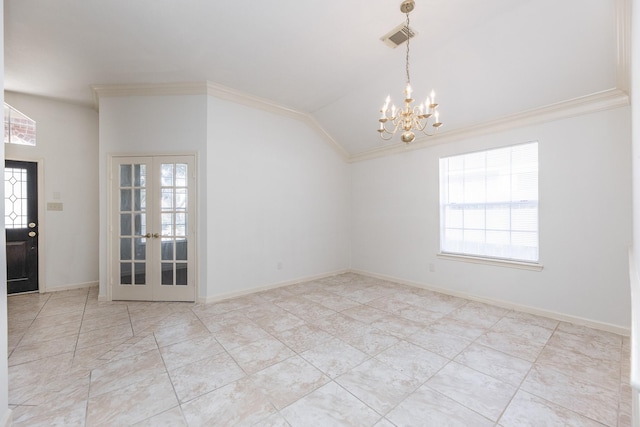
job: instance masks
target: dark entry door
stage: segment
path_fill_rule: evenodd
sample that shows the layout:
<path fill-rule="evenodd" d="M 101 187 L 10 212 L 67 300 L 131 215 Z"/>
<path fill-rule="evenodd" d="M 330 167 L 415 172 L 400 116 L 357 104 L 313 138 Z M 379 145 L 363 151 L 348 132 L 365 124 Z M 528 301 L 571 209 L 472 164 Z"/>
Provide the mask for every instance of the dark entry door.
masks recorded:
<path fill-rule="evenodd" d="M 5 219 L 6 241 L 7 279 L 7 294 L 34 291 L 38 290 L 38 221 L 37 214 L 38 210 L 37 201 L 37 163 L 31 162 L 5 160 Z"/>

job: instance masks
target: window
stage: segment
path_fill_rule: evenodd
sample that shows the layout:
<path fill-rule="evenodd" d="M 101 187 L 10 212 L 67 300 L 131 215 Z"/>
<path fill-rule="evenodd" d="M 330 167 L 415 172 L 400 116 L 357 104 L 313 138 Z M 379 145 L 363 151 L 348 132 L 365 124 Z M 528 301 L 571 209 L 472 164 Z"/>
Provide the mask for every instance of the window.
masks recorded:
<path fill-rule="evenodd" d="M 36 144 L 36 122 L 17 110 L 5 103 L 4 106 L 4 139 L 5 143 L 17 144 L 35 146 Z"/>
<path fill-rule="evenodd" d="M 440 159 L 440 197 L 441 253 L 537 263 L 539 259 L 538 248 L 538 142 L 454 156 Z"/>

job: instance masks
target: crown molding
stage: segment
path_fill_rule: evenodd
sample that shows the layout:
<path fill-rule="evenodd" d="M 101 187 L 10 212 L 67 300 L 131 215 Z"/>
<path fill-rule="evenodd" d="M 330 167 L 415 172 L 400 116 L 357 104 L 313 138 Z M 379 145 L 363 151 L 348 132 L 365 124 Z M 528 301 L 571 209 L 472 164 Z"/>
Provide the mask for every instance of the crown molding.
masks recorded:
<path fill-rule="evenodd" d="M 617 40 L 616 63 L 617 72 L 616 79 L 616 87 L 625 92 L 629 93 L 630 89 L 631 73 L 631 0 L 616 0 L 616 33 Z"/>
<path fill-rule="evenodd" d="M 172 83 L 150 84 L 104 85 L 92 85 L 91 88 L 93 92 L 94 100 L 94 108 L 99 111 L 99 102 L 100 98 L 113 97 L 151 96 L 191 95 L 202 95 L 207 94 L 207 82 L 187 82 L 185 83 Z"/>
<path fill-rule="evenodd" d="M 343 146 L 336 141 L 319 123 L 311 114 L 302 112 L 294 109 L 274 102 L 270 100 L 245 93 L 225 86 L 210 82 L 207 82 L 207 94 L 216 97 L 272 113 L 292 118 L 304 122 L 313 130 L 347 162 L 350 156 Z"/>
<path fill-rule="evenodd" d="M 631 78 L 631 0 L 615 0 L 616 36 L 617 43 L 616 58 L 616 84 L 615 88 L 573 99 L 525 111 L 480 124 L 466 126 L 455 130 L 441 132 L 437 136 L 429 138 L 423 137 L 408 145 L 401 143 L 386 146 L 353 154 L 348 158 L 351 163 L 424 148 L 475 136 L 498 132 L 524 126 L 586 114 L 630 105 L 629 95 Z"/>
<path fill-rule="evenodd" d="M 332 148 L 338 153 L 343 160 L 349 161 L 349 153 L 328 133 L 322 127 L 312 115 L 279 104 L 269 100 L 252 95 L 219 84 L 208 82 L 170 83 L 126 85 L 93 85 L 94 107 L 98 111 L 100 98 L 111 97 L 152 96 L 197 95 L 207 95 L 294 119 L 304 122 L 313 130 Z"/>
<path fill-rule="evenodd" d="M 531 125 L 617 108 L 629 105 L 630 101 L 627 93 L 619 89 L 612 89 L 601 92 L 510 115 L 498 119 L 440 133 L 433 137 L 421 137 L 409 145 L 398 143 L 352 155 L 349 160 L 351 163 L 419 149 L 478 136 L 500 132 Z"/>

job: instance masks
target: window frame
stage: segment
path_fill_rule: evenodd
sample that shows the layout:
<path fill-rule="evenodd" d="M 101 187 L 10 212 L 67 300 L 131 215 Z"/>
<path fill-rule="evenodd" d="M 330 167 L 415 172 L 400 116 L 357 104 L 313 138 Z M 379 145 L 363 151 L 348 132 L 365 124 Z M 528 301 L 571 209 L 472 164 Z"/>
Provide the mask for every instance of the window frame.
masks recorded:
<path fill-rule="evenodd" d="M 9 104 L 5 102 L 4 105 L 4 144 L 18 145 L 28 147 L 33 147 L 37 146 L 37 124 L 35 120 L 20 111 Z M 15 135 L 13 131 L 17 127 L 22 127 L 25 131 L 30 132 L 32 127 L 33 139 L 33 143 L 29 142 L 25 139 Z M 19 118 L 19 119 L 28 122 L 20 125 L 13 122 L 13 118 L 16 114 Z"/>
<path fill-rule="evenodd" d="M 539 271 L 543 269 L 540 253 L 540 199 L 539 195 L 540 181 L 540 162 L 539 158 L 540 146 L 539 141 L 534 140 L 525 142 L 448 155 L 440 157 L 438 162 L 439 170 L 438 176 L 439 200 L 439 251 L 437 255 L 440 259 L 523 269 L 528 270 Z M 510 218 L 508 228 L 501 230 L 509 233 L 518 232 L 514 227 L 511 217 L 511 213 L 514 205 L 523 204 L 535 205 L 535 235 L 536 241 L 535 245 L 537 257 L 535 260 L 531 259 L 493 256 L 489 254 L 483 254 L 481 250 L 477 251 L 459 252 L 445 249 L 446 208 L 457 203 L 450 203 L 448 198 L 451 193 L 443 193 L 449 190 L 449 181 L 443 182 L 451 176 L 449 169 L 442 170 L 449 167 L 449 162 L 445 166 L 444 161 L 457 158 L 462 159 L 467 156 L 501 150 L 510 150 L 516 147 L 535 144 L 537 153 L 536 182 L 535 200 L 531 198 L 520 200 L 513 200 L 514 190 L 509 188 L 509 200 L 491 201 L 485 193 L 483 202 L 474 201 L 464 202 L 462 209 L 464 213 L 464 206 L 473 205 L 479 205 L 484 206 L 486 216 L 487 211 L 486 206 L 498 204 L 509 205 Z M 477 230 L 485 234 L 484 241 L 478 246 L 487 248 L 486 232 L 490 230 L 487 225 L 487 220 L 485 216 L 483 227 Z M 510 184 L 518 174 L 511 169 L 514 161 L 510 157 L 508 175 Z M 480 170 L 486 185 L 486 181 L 488 177 L 488 168 L 485 159 L 485 164 Z M 463 164 L 461 171 L 464 181 L 464 175 L 467 171 L 467 166 Z M 466 229 L 463 224 L 460 230 L 464 233 Z M 468 194 L 462 188 L 463 197 Z M 512 248 L 517 246 L 510 244 L 506 247 Z M 460 242 L 465 245 L 464 237 Z"/>

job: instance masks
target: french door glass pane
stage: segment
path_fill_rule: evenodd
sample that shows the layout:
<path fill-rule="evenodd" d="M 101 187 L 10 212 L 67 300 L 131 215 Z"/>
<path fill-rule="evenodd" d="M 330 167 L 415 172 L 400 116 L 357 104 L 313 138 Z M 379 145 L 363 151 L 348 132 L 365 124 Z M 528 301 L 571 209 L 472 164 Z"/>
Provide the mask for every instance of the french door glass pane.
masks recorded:
<path fill-rule="evenodd" d="M 185 263 L 176 263 L 176 285 L 181 286 L 186 286 L 187 284 L 187 264 Z"/>
<path fill-rule="evenodd" d="M 120 265 L 120 284 L 127 285 L 131 285 L 132 283 L 132 278 L 131 263 L 125 263 L 121 262 Z"/>
<path fill-rule="evenodd" d="M 173 260 L 174 258 L 174 240 L 170 238 L 162 238 L 161 257 L 162 260 Z"/>
<path fill-rule="evenodd" d="M 142 285 L 146 284 L 146 267 L 145 263 L 137 262 L 133 265 L 135 265 L 135 285 Z"/>
<path fill-rule="evenodd" d="M 174 178 L 173 180 L 174 174 L 174 164 L 162 164 L 161 167 L 161 184 L 164 188 L 165 186 L 169 187 L 173 187 Z"/>
<path fill-rule="evenodd" d="M 120 186 L 123 187 L 131 187 L 132 165 L 121 165 L 120 168 Z"/>
<path fill-rule="evenodd" d="M 123 235 L 131 235 L 132 226 L 131 219 L 131 214 L 127 213 L 123 214 L 120 214 L 120 230 L 121 228 L 120 234 Z"/>
<path fill-rule="evenodd" d="M 187 228 L 189 212 L 187 208 L 188 194 L 188 165 L 183 163 L 162 163 L 161 168 L 161 209 L 160 218 L 162 231 L 161 266 L 161 284 L 166 285 L 178 285 L 183 286 L 187 285 L 187 258 Z"/>
<path fill-rule="evenodd" d="M 146 260 L 147 252 L 146 247 L 147 239 L 143 237 L 146 232 L 146 166 L 142 164 L 124 164 L 120 166 L 119 181 L 119 191 L 120 195 L 119 214 L 120 223 L 118 228 L 120 232 L 120 284 L 127 285 L 146 285 Z"/>
<path fill-rule="evenodd" d="M 173 277 L 174 270 L 174 265 L 175 264 L 171 263 L 162 262 L 161 265 L 162 272 L 161 277 L 161 284 L 164 285 L 172 285 L 174 284 Z"/>

